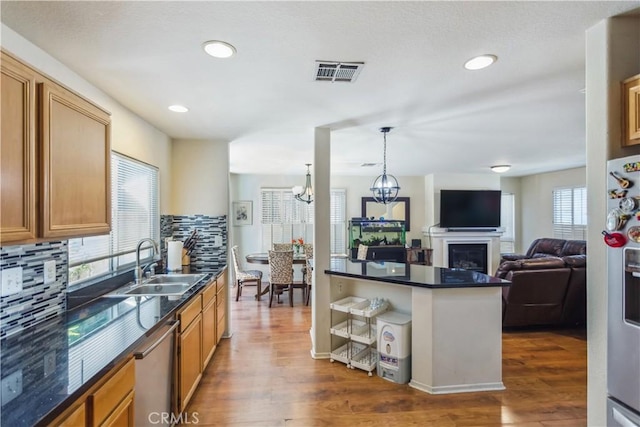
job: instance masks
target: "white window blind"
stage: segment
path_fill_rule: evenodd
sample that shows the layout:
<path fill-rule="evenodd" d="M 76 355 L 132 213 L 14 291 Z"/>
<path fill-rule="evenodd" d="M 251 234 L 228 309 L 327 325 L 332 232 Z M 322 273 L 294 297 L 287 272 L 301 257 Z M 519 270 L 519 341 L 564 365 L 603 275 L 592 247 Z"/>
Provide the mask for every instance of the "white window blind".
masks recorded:
<path fill-rule="evenodd" d="M 500 249 L 501 253 L 511 253 L 515 252 L 515 199 L 514 194 L 503 192 L 501 198 L 501 226 L 504 231 L 500 239 Z"/>
<path fill-rule="evenodd" d="M 261 190 L 262 251 L 266 252 L 271 249 L 274 243 L 288 243 L 295 239 L 302 238 L 307 243 L 313 243 L 314 203 L 309 204 L 295 200 L 291 189 L 273 188 L 266 188 Z M 346 253 L 346 194 L 345 189 L 331 190 L 330 199 L 331 219 L 331 247 L 332 253 Z"/>
<path fill-rule="evenodd" d="M 553 190 L 553 237 L 564 239 L 571 239 L 586 240 L 587 211 L 587 195 L 585 187 L 576 187 L 574 188 L 557 188 Z"/>
<path fill-rule="evenodd" d="M 140 239 L 149 237 L 159 243 L 160 238 L 159 187 L 158 168 L 117 153 L 111 152 L 111 190 L 112 216 L 111 233 L 107 236 L 96 236 L 69 240 L 69 283 L 74 283 L 111 272 L 127 266 L 135 262 L 135 251 L 137 243 Z M 152 258 L 152 249 L 141 251 L 141 259 Z"/>

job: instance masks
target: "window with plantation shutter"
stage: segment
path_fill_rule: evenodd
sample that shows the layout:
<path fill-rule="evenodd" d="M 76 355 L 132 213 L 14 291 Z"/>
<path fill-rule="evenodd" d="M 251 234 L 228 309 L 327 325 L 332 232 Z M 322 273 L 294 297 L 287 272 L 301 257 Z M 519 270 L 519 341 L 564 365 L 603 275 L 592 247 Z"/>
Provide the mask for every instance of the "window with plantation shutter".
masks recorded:
<path fill-rule="evenodd" d="M 587 196 L 585 187 L 577 187 L 573 188 L 557 188 L 553 190 L 553 238 L 585 240 L 586 236 L 587 212 Z"/>
<path fill-rule="evenodd" d="M 500 253 L 511 253 L 515 252 L 515 217 L 514 200 L 515 202 L 514 194 L 503 192 L 501 196 L 501 226 L 503 229 L 503 233 L 500 239 Z"/>
<path fill-rule="evenodd" d="M 143 238 L 151 238 L 159 243 L 160 238 L 159 187 L 158 168 L 120 154 L 112 152 L 111 161 L 112 229 L 110 235 L 73 239 L 69 239 L 69 280 L 71 284 L 132 266 L 135 262 L 135 250 L 138 241 Z M 151 249 L 141 250 L 141 259 L 149 260 L 153 253 Z"/>
<path fill-rule="evenodd" d="M 266 252 L 272 248 L 274 243 L 288 243 L 295 239 L 301 238 L 307 243 L 313 243 L 314 203 L 309 204 L 295 200 L 291 188 L 266 188 L 261 190 L 261 203 L 262 251 Z M 331 247 L 332 253 L 346 253 L 346 191 L 342 190 L 331 190 L 330 198 L 331 220 Z"/>

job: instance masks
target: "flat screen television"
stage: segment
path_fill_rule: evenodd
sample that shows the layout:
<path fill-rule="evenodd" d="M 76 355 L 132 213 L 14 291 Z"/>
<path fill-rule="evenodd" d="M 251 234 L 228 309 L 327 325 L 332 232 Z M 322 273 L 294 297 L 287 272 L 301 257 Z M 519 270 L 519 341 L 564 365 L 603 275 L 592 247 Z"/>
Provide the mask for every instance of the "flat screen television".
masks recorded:
<path fill-rule="evenodd" d="M 497 190 L 441 190 L 440 197 L 440 227 L 445 228 L 496 228 L 500 227 L 501 204 L 501 191 Z"/>

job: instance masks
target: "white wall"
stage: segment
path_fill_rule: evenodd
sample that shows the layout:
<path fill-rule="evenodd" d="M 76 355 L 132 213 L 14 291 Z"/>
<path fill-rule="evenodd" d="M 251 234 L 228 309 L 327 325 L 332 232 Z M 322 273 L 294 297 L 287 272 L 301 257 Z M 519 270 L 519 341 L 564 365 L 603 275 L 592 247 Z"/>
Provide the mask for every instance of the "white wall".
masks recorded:
<path fill-rule="evenodd" d="M 522 250 L 526 250 L 534 239 L 544 237 L 552 237 L 553 223 L 553 213 L 552 192 L 554 188 L 563 187 L 586 186 L 586 168 L 582 167 L 561 171 L 532 175 L 521 178 L 521 188 L 520 199 L 522 216 L 521 217 L 521 225 L 522 235 L 520 241 Z"/>
<path fill-rule="evenodd" d="M 587 385 L 587 421 L 590 426 L 606 426 L 607 370 L 607 286 L 608 280 L 606 247 L 602 242 L 600 233 L 606 218 L 607 185 L 606 160 L 624 156 L 640 154 L 640 146 L 622 148 L 620 144 L 621 138 L 621 81 L 640 72 L 640 17 L 613 18 L 601 21 L 586 32 L 586 122 L 587 159 L 588 228 L 587 303 L 588 374 Z"/>
<path fill-rule="evenodd" d="M 91 84 L 44 51 L 39 48 L 5 25 L 1 24 L 2 48 L 16 56 L 39 71 L 43 73 L 105 109 L 111 113 L 111 145 L 113 150 L 153 165 L 160 169 L 160 187 L 161 213 L 169 212 L 170 200 L 170 192 L 172 176 L 170 153 L 171 142 L 169 137 L 124 107 L 110 96 Z"/>
<path fill-rule="evenodd" d="M 173 173 L 170 214 L 179 215 L 202 214 L 212 216 L 227 215 L 228 211 L 229 167 L 229 145 L 225 142 L 202 140 L 179 140 L 172 141 L 171 157 Z"/>

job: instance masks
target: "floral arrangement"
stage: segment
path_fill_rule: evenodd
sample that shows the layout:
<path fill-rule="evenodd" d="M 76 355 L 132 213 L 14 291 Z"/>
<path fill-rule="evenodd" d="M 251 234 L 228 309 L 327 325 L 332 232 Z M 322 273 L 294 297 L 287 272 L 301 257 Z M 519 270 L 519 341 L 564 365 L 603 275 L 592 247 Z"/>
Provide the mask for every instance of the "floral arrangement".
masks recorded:
<path fill-rule="evenodd" d="M 292 239 L 292 244 L 298 252 L 302 246 L 303 248 L 304 242 L 303 238 L 298 238 L 296 239 Z"/>

